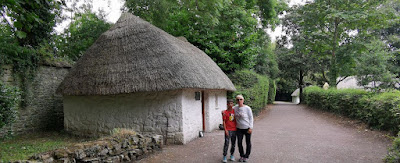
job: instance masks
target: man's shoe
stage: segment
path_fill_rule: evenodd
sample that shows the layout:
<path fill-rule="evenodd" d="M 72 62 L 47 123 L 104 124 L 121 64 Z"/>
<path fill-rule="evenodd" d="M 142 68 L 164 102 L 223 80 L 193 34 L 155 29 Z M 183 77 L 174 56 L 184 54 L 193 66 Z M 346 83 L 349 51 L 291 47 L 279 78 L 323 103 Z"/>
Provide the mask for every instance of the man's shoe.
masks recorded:
<path fill-rule="evenodd" d="M 239 162 L 244 162 L 244 158 L 242 156 L 239 160 Z"/>
<path fill-rule="evenodd" d="M 230 157 L 230 161 L 235 161 L 235 158 L 232 154 Z"/>
<path fill-rule="evenodd" d="M 243 158 L 243 162 L 246 162 L 250 159 L 247 158 Z"/>
<path fill-rule="evenodd" d="M 223 156 L 223 158 L 222 162 L 226 163 L 227 161 L 227 157 L 225 156 Z"/>

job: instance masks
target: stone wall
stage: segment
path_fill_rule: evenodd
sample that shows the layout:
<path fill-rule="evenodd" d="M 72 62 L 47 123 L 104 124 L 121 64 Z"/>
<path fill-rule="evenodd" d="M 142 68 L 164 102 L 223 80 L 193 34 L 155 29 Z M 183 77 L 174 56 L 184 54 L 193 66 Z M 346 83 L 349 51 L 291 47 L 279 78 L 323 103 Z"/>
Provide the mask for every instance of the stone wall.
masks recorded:
<path fill-rule="evenodd" d="M 136 131 L 140 133 L 149 133 L 161 135 L 165 137 L 167 143 L 180 144 L 183 142 L 182 123 L 182 105 L 180 101 L 182 92 L 181 90 L 177 91 L 152 92 L 107 96 L 64 96 L 64 125 L 66 130 L 76 135 L 93 136 L 99 136 L 108 134 L 115 128 L 128 128 Z"/>
<path fill-rule="evenodd" d="M 125 162 L 134 162 L 143 158 L 149 154 L 161 149 L 163 143 L 163 139 L 161 135 L 148 136 L 144 136 L 140 134 L 133 133 L 126 133 L 122 134 L 116 134 L 110 137 L 103 138 L 96 141 L 92 141 L 78 144 L 68 147 L 34 155 L 30 160 L 26 161 L 18 161 L 21 162 L 63 162 L 67 163 L 80 162 L 108 162 L 112 163 Z"/>
<path fill-rule="evenodd" d="M 26 95 L 25 106 L 18 109 L 18 116 L 15 122 L 10 126 L 3 127 L 0 131 L 0 137 L 4 136 L 7 132 L 11 131 L 16 135 L 34 131 L 53 130 L 59 130 L 63 129 L 63 115 L 62 96 L 55 93 L 56 89 L 69 71 L 70 67 L 40 66 L 37 70 L 33 78 L 25 80 L 27 97 Z M 21 80 L 11 74 L 11 66 L 3 66 L 3 75 L 1 79 L 5 82 L 9 84 L 21 87 Z"/>

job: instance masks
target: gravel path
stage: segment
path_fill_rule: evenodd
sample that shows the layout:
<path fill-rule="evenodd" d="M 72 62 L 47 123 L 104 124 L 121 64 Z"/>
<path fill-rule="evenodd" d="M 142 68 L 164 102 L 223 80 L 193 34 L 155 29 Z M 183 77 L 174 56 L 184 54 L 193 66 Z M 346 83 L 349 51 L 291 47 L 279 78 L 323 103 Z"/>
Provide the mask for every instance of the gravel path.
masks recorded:
<path fill-rule="evenodd" d="M 387 149 L 390 145 L 390 141 L 383 133 L 369 130 L 354 121 L 339 117 L 332 114 L 311 109 L 303 105 L 295 105 L 287 103 L 278 102 L 274 105 L 270 105 L 269 109 L 256 118 L 253 131 L 252 140 L 253 147 L 249 162 L 262 163 L 268 163 L 279 162 L 286 163 L 311 162 L 322 163 L 326 162 L 351 163 L 382 162 L 382 158 L 386 155 Z M 148 157 L 140 161 L 144 163 L 175 162 L 214 162 L 216 163 L 221 162 L 222 157 L 223 137 L 223 131 L 217 130 L 211 133 L 205 133 L 204 138 L 199 138 L 185 145 L 177 145 L 165 146 L 162 151 Z M 237 148 L 235 152 L 235 158 L 240 157 Z"/>

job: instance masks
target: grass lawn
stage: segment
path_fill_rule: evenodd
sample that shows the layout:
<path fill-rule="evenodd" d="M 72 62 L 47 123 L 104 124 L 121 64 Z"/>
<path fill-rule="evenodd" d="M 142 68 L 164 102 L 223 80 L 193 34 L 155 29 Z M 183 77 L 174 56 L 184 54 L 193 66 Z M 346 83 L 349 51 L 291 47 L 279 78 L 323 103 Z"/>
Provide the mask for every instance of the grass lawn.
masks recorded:
<path fill-rule="evenodd" d="M 6 162 L 14 160 L 27 160 L 31 156 L 37 153 L 40 153 L 74 144 L 80 142 L 87 141 L 90 139 L 78 137 L 67 134 L 63 132 L 41 132 L 39 133 L 31 133 L 14 137 L 10 139 L 0 140 L 0 162 Z"/>

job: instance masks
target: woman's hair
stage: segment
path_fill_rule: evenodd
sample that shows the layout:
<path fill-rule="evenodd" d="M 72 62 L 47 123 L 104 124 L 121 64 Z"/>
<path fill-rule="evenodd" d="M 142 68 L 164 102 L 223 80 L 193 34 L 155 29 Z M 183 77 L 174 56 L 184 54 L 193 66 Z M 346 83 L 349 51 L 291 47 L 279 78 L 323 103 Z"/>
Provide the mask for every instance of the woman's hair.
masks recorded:
<path fill-rule="evenodd" d="M 236 96 L 236 98 L 241 97 L 243 99 L 244 99 L 243 95 L 240 94 Z"/>

